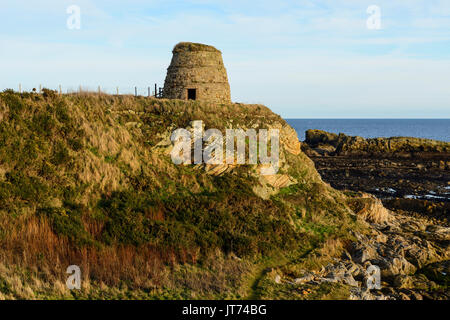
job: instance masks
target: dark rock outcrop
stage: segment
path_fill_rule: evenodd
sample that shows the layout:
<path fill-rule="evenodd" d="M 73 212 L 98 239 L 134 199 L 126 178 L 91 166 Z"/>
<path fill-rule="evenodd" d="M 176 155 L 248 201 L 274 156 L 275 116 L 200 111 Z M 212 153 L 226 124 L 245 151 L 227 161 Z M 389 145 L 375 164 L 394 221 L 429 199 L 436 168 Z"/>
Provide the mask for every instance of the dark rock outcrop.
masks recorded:
<path fill-rule="evenodd" d="M 433 158 L 445 160 L 450 160 L 450 143 L 427 139 L 404 137 L 378 138 L 367 139 L 357 136 L 348 136 L 342 133 L 338 134 L 326 132 L 321 130 L 307 130 L 305 143 L 312 148 L 328 150 L 330 154 L 337 155 L 377 155 L 383 157 L 388 157 L 399 158 L 405 157 L 409 158 L 418 157 Z M 443 166 L 449 168 L 450 163 L 444 163 Z"/>
<path fill-rule="evenodd" d="M 369 139 L 330 133 L 319 130 L 308 130 L 302 148 L 314 162 L 323 179 L 337 189 L 368 192 L 382 199 L 385 205 L 391 209 L 408 211 L 441 219 L 447 221 L 450 207 L 450 143 L 425 139 L 398 137 Z"/>

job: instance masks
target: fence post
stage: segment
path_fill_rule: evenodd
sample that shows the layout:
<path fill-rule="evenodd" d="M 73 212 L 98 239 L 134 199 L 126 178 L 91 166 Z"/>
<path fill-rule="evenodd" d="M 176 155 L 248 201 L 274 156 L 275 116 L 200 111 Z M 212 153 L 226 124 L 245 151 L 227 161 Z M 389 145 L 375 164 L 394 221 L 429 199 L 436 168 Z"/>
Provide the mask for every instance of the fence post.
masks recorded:
<path fill-rule="evenodd" d="M 39 94 L 43 93 L 42 92 L 42 84 L 40 84 L 39 87 Z"/>
<path fill-rule="evenodd" d="M 151 91 L 149 86 L 148 88 L 148 97 L 152 96 L 151 95 Z"/>
<path fill-rule="evenodd" d="M 137 87 L 135 87 L 135 97 L 137 97 Z"/>
<path fill-rule="evenodd" d="M 117 91 L 117 96 L 119 96 L 119 87 L 116 87 Z"/>
<path fill-rule="evenodd" d="M 62 95 L 62 87 L 63 86 L 59 85 L 59 94 Z"/>
<path fill-rule="evenodd" d="M 19 84 L 19 93 L 22 93 L 22 86 L 23 85 Z"/>
<path fill-rule="evenodd" d="M 159 97 L 158 96 L 157 88 L 157 84 L 155 82 L 155 98 Z"/>

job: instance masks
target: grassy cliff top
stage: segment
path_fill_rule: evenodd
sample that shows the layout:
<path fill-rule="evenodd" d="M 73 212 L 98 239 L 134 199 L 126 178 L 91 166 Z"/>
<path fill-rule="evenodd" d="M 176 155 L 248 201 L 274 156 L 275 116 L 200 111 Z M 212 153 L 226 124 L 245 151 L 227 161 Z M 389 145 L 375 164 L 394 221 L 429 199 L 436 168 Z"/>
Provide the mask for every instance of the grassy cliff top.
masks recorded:
<path fill-rule="evenodd" d="M 220 51 L 214 47 L 209 45 L 199 43 L 185 42 L 181 42 L 176 45 L 173 50 L 173 53 L 184 52 L 194 52 L 203 51 L 216 52 L 221 53 L 221 51 Z"/>

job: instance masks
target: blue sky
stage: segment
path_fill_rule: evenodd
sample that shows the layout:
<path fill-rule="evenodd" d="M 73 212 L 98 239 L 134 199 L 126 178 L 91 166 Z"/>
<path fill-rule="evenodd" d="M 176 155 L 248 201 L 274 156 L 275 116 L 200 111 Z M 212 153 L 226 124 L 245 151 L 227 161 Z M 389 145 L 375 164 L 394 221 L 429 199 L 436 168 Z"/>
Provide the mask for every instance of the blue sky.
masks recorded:
<path fill-rule="evenodd" d="M 113 93 L 118 85 L 122 92 L 132 92 L 137 85 L 142 93 L 156 82 L 162 86 L 173 46 L 180 41 L 200 42 L 214 45 L 222 51 L 231 86 L 233 100 L 237 102 L 262 103 L 286 118 L 450 118 L 450 0 L 321 0 L 315 1 L 293 0 L 218 0 L 214 1 L 136 0 L 123 1 L 113 0 L 3 0 L 0 13 L 0 88 L 18 88 L 19 82 L 26 90 L 41 85 L 54 88 L 61 84 L 64 89 L 75 89 L 80 85 L 96 90 L 98 85 Z M 67 29 L 67 7 L 77 5 L 81 10 L 81 30 Z M 381 10 L 381 30 L 370 30 L 365 23 L 370 16 L 366 9 L 371 5 L 377 5 Z"/>

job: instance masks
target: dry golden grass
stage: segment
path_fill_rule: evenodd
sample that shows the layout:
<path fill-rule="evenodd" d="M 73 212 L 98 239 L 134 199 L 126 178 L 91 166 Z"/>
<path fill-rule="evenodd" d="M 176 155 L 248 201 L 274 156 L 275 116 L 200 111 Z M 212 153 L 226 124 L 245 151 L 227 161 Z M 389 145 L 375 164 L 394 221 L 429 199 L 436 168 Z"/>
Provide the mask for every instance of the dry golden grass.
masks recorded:
<path fill-rule="evenodd" d="M 334 258 L 339 258 L 343 253 L 346 249 L 347 242 L 340 239 L 331 237 L 324 242 L 322 246 L 316 249 L 298 263 L 290 267 L 296 270 L 309 270 L 320 271 L 322 267 L 332 262 Z"/>
<path fill-rule="evenodd" d="M 138 247 L 130 246 L 113 246 L 100 249 L 95 247 L 82 247 L 78 248 L 70 244 L 66 238 L 55 235 L 46 219 L 33 216 L 12 218 L 2 214 L 0 220 L 0 228 L 8 227 L 8 233 L 3 237 L 0 252 L 0 257 L 4 266 L 14 266 L 30 270 L 37 274 L 41 273 L 50 278 L 61 281 L 66 278 L 65 271 L 69 265 L 78 265 L 83 271 L 83 277 L 90 280 L 101 281 L 110 285 L 116 285 L 122 280 L 127 279 L 139 286 L 151 280 L 155 286 L 162 281 L 160 274 L 165 268 L 165 262 L 170 261 L 177 262 L 178 258 L 169 250 L 165 252 L 158 252 L 151 246 Z M 102 224 L 96 221 L 84 221 L 86 228 L 94 235 L 98 234 L 102 228 Z M 21 290 L 20 283 L 16 278 L 12 278 L 15 291 Z M 192 259 L 189 254 L 185 253 L 185 260 Z M 156 212 L 154 217 L 160 217 L 162 213 Z"/>
<path fill-rule="evenodd" d="M 342 253 L 344 249 L 344 245 L 342 240 L 337 238 L 328 238 L 325 242 L 322 248 L 318 251 L 320 255 L 330 257 L 339 257 Z"/>

